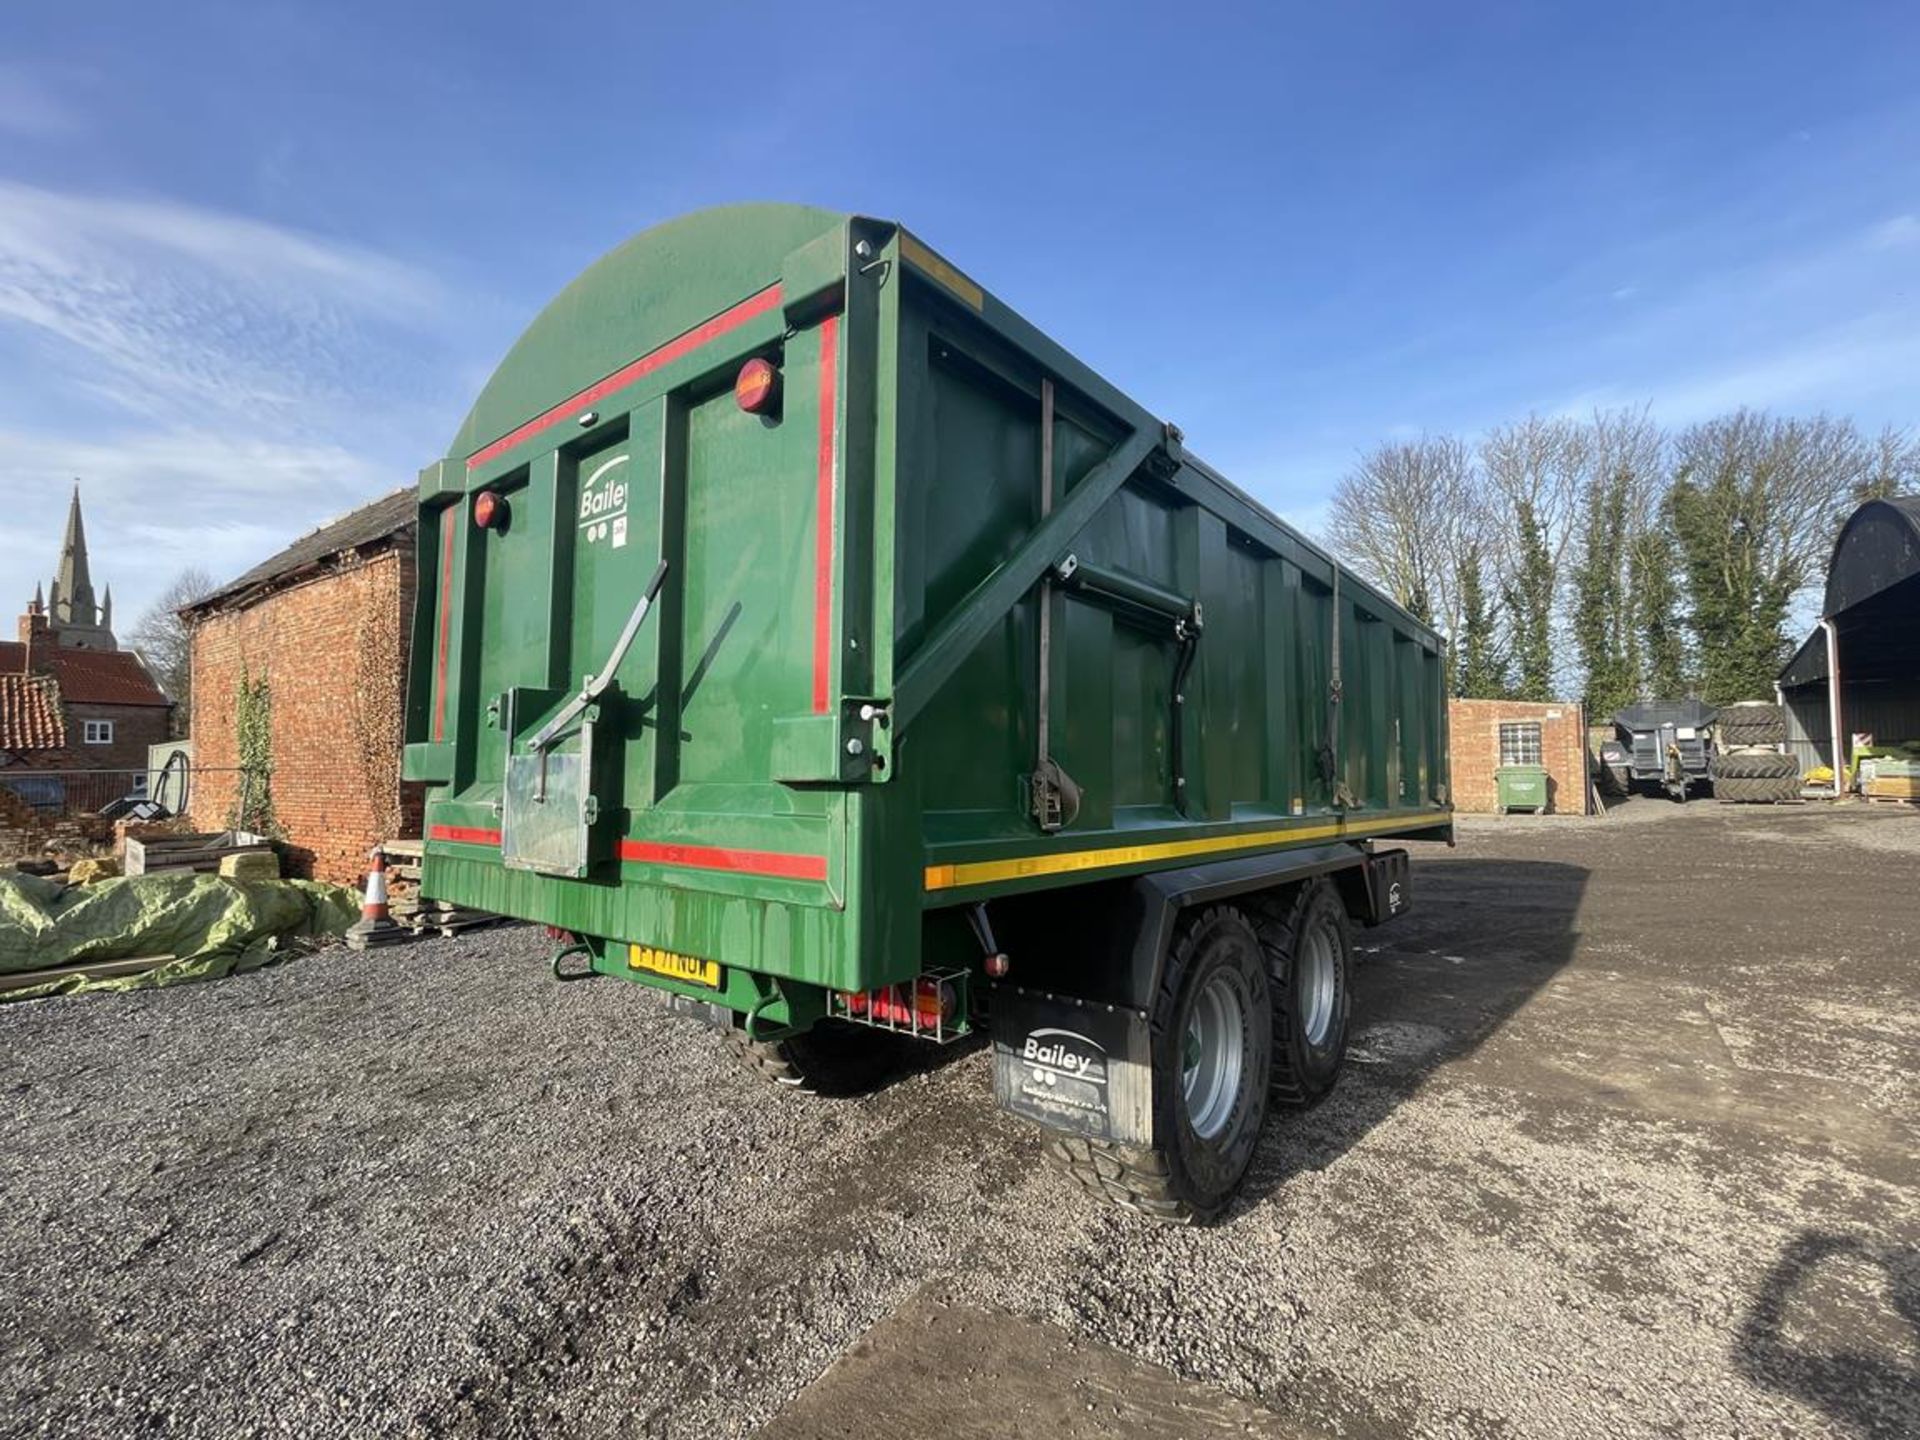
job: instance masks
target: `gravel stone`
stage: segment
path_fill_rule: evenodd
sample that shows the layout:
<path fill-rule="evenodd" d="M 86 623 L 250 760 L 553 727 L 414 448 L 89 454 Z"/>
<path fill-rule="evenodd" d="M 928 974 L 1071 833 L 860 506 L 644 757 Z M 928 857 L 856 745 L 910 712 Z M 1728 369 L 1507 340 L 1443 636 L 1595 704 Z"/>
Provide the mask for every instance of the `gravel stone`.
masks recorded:
<path fill-rule="evenodd" d="M 733 1062 L 719 1038 L 624 983 L 554 984 L 540 931 L 522 926 L 362 954 L 340 949 L 219 983 L 0 1006 L 0 1430 L 10 1436 L 746 1436 L 771 1419 L 873 1326 L 916 1297 L 1046 1322 L 1072 1346 L 1097 1342 L 1259 1407 L 1284 1435 L 1893 1437 L 1920 1434 L 1920 1206 L 1916 1206 L 1920 817 L 1894 810 L 1744 809 L 1646 801 L 1590 824 L 1526 819 L 1465 825 L 1459 850 L 1417 847 L 1411 915 L 1361 933 L 1351 1066 L 1324 1105 L 1272 1118 L 1245 1194 L 1219 1226 L 1169 1230 L 1099 1205 L 1040 1162 L 1038 1133 L 993 1109 L 985 1052 L 933 1057 L 860 1099 L 776 1092 Z"/>

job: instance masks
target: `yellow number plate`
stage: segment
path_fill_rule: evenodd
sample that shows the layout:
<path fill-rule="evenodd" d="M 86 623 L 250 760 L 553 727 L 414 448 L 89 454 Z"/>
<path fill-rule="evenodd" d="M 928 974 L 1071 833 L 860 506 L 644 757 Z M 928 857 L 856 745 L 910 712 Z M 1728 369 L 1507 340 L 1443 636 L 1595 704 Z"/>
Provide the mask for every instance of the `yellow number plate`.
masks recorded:
<path fill-rule="evenodd" d="M 721 981 L 721 966 L 716 962 L 640 945 L 629 945 L 629 964 L 631 968 L 645 970 L 685 982 L 718 989 Z"/>

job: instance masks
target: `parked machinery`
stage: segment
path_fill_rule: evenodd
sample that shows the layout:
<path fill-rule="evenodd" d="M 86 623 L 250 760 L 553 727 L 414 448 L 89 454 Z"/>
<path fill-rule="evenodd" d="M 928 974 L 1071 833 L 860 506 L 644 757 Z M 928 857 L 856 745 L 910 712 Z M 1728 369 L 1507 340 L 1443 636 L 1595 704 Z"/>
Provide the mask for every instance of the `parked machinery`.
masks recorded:
<path fill-rule="evenodd" d="M 1743 701 L 1719 709 L 1715 723 L 1715 752 L 1711 764 L 1715 798 L 1726 803 L 1778 803 L 1799 800 L 1802 785 L 1798 761 L 1780 748 L 1786 740 L 1786 721 L 1780 706 L 1771 702 Z"/>
<path fill-rule="evenodd" d="M 1614 723 L 1627 753 L 1626 772 L 1630 785 L 1664 794 L 1683 803 L 1693 789 L 1712 783 L 1710 730 L 1717 712 L 1697 699 L 1677 701 L 1652 701 L 1628 707 L 1615 714 Z"/>

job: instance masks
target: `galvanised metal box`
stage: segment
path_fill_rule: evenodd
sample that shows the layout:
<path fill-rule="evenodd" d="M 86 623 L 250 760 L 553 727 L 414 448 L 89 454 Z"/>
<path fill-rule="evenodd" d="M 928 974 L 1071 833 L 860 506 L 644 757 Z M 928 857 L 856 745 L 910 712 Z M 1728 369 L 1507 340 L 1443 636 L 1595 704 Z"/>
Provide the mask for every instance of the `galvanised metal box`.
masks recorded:
<path fill-rule="evenodd" d="M 966 918 L 972 902 L 1298 847 L 1387 836 L 1449 837 L 1442 647 L 1436 636 L 1189 454 L 1179 436 L 897 224 L 794 206 L 750 205 L 700 212 L 643 233 L 593 265 L 536 318 L 486 385 L 444 457 L 421 472 L 420 602 L 414 632 L 405 775 L 427 783 L 425 894 L 548 924 L 583 938 L 594 968 L 751 1012 L 764 1032 L 812 1023 L 832 992 L 861 992 L 981 955 Z"/>

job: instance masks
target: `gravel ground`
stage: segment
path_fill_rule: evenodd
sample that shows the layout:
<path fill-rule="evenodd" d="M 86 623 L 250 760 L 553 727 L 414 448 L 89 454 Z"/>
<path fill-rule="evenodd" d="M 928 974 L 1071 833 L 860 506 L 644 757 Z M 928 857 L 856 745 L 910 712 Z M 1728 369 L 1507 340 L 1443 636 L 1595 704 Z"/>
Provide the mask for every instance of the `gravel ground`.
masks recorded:
<path fill-rule="evenodd" d="M 0 1430 L 9 1435 L 746 1435 L 768 1421 L 881 1320 L 931 1304 L 1016 1314 L 1063 1337 L 1033 1364 L 1065 1368 L 1083 1344 L 1152 1363 L 1293 1435 L 1908 1437 L 1920 1433 L 1920 1207 L 1916 1207 L 1920 817 L 1906 811 L 1648 805 L 1605 822 L 1469 824 L 1458 849 L 1416 852 L 1414 915 L 1364 935 L 1353 1064 L 1329 1103 L 1271 1126 L 1243 1203 L 1217 1228 L 1169 1232 L 1096 1208 L 1040 1166 L 1034 1133 L 992 1109 L 986 1056 L 966 1053 L 851 1102 L 765 1092 L 714 1040 L 633 986 L 550 982 L 540 932 L 518 927 L 362 956 L 342 950 L 211 985 L 0 1006 Z M 958 1385 L 929 1412 L 970 1403 Z M 844 1433 L 868 1433 L 851 1401 Z"/>

